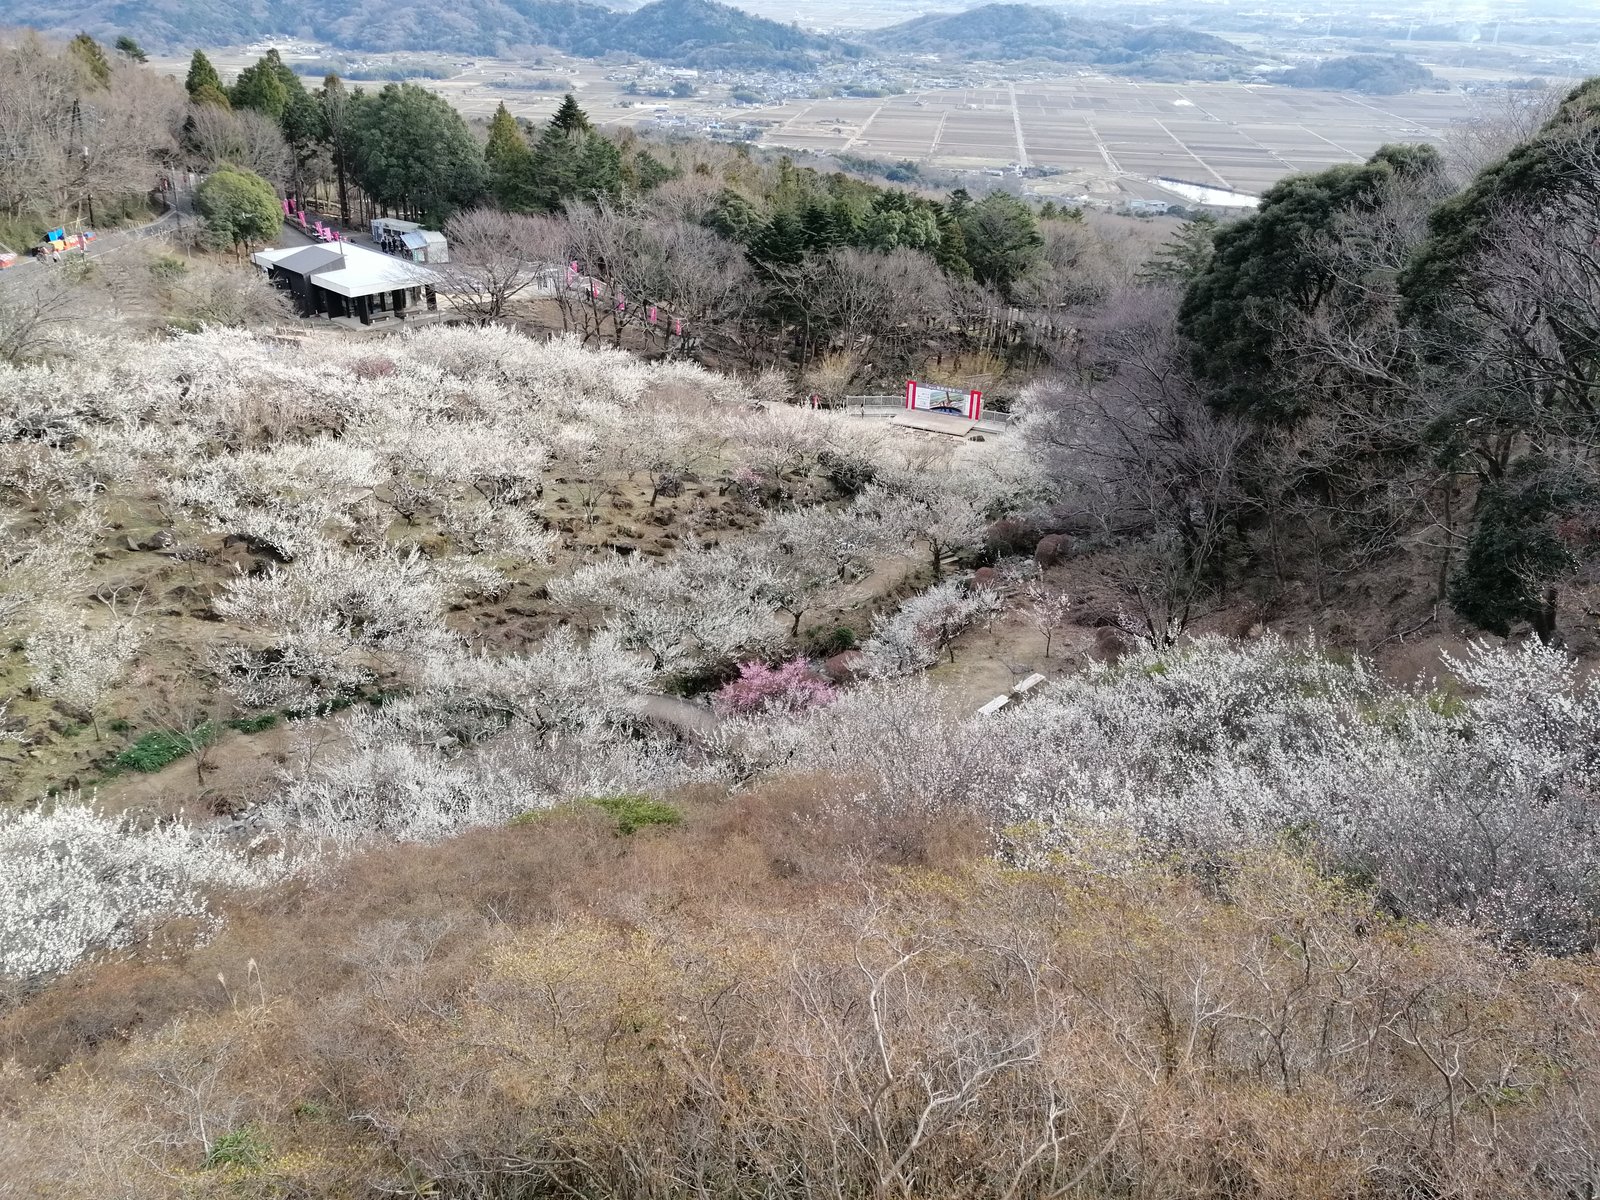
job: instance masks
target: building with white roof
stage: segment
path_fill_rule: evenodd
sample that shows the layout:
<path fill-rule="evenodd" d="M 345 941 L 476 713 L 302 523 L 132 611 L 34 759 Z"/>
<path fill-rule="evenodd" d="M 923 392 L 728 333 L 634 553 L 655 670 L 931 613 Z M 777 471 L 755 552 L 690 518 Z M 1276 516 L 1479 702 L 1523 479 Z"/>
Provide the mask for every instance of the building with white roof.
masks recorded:
<path fill-rule="evenodd" d="M 308 246 L 269 248 L 252 255 L 252 261 L 266 272 L 269 279 L 292 295 L 301 316 L 354 317 L 364 324 L 390 319 L 403 320 L 417 309 L 436 310 L 441 275 L 425 266 L 342 241 Z"/>

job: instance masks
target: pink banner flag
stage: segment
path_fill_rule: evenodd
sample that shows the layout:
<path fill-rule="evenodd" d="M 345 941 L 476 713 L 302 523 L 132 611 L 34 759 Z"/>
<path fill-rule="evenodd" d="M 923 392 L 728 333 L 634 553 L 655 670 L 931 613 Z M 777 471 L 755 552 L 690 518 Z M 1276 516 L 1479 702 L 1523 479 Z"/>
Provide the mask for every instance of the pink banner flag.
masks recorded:
<path fill-rule="evenodd" d="M 653 326 L 657 321 L 657 306 L 651 305 L 648 310 L 648 320 Z"/>
<path fill-rule="evenodd" d="M 618 293 L 615 303 L 616 311 L 621 312 L 625 311 L 626 307 L 625 300 L 622 294 Z"/>
<path fill-rule="evenodd" d="M 683 331 L 683 324 L 681 318 L 673 318 L 673 329 L 674 335 L 681 336 Z"/>
<path fill-rule="evenodd" d="M 601 292 L 601 288 L 598 281 L 591 282 L 591 294 L 592 298 L 599 299 Z"/>
<path fill-rule="evenodd" d="M 302 211 L 296 214 L 299 223 L 302 229 L 306 229 L 307 224 L 306 214 Z"/>
<path fill-rule="evenodd" d="M 284 199 L 282 202 L 283 211 L 286 216 L 290 214 L 292 206 L 290 200 Z"/>
<path fill-rule="evenodd" d="M 577 261 L 570 262 L 567 268 L 567 282 L 569 287 L 575 286 L 579 274 Z"/>

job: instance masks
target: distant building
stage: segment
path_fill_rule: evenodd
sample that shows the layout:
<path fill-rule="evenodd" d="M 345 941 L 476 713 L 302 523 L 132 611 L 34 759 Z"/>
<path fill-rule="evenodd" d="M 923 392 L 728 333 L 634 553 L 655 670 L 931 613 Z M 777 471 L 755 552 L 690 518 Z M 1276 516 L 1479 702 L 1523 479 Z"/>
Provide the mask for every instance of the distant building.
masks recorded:
<path fill-rule="evenodd" d="M 365 325 L 384 320 L 403 320 L 421 311 L 436 311 L 439 276 L 435 271 L 400 258 L 343 242 L 296 247 L 270 248 L 252 255 L 252 261 L 265 271 L 271 281 L 291 294 L 299 314 L 304 317 L 355 318 Z"/>
<path fill-rule="evenodd" d="M 449 263 L 447 240 L 442 233 L 422 228 L 418 223 L 379 217 L 371 222 L 372 242 L 386 253 L 397 255 L 419 263 L 440 264 Z"/>

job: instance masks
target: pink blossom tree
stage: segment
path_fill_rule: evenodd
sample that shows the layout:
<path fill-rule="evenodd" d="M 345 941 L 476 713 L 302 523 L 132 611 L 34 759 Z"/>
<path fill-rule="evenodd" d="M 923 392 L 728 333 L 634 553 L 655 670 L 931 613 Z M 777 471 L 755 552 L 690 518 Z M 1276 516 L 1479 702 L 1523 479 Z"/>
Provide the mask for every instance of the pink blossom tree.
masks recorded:
<path fill-rule="evenodd" d="M 728 682 L 714 694 L 713 704 L 717 711 L 726 715 L 742 715 L 763 712 L 798 712 L 826 705 L 838 697 L 837 688 L 826 679 L 808 659 L 796 658 L 774 668 L 758 661 L 739 664 L 739 678 Z"/>

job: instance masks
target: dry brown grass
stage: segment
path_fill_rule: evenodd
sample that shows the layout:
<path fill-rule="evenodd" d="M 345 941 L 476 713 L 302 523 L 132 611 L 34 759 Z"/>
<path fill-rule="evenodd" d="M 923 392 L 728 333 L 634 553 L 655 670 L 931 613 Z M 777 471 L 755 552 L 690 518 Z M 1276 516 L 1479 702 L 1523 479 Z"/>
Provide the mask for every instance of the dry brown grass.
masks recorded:
<path fill-rule="evenodd" d="M 849 781 L 801 778 L 730 800 L 709 793 L 680 797 L 686 824 L 619 839 L 596 810 L 574 810 L 424 848 L 387 848 L 352 860 L 337 878 L 235 915 L 218 941 L 193 951 L 84 969 L 5 1016 L 0 1051 L 16 1063 L 0 1080 L 0 1197 L 755 1196 L 1328 1198 L 1565 1196 L 1593 1177 L 1600 988 L 1590 961 L 1509 960 L 1463 935 L 1397 926 L 1288 858 L 1267 854 L 1204 880 L 1091 837 L 1077 856 L 1037 872 L 992 866 L 974 829 L 943 820 L 887 825 L 839 805 Z"/>

